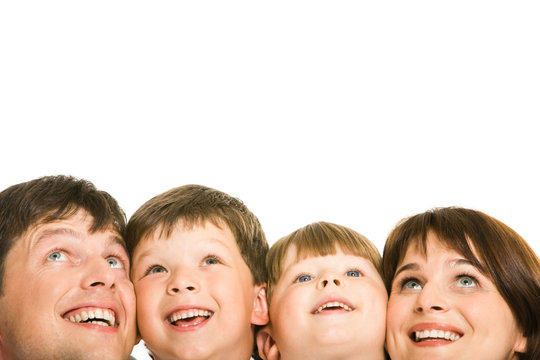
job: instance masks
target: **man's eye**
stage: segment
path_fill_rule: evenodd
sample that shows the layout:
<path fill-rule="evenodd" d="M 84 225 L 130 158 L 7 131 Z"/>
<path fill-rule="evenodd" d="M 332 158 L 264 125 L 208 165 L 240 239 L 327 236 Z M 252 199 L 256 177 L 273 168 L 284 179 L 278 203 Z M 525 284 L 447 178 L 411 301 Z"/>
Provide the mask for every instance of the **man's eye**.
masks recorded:
<path fill-rule="evenodd" d="M 56 262 L 61 261 L 67 261 L 67 259 L 66 255 L 62 252 L 58 251 L 54 251 L 49 254 L 47 258 L 48 261 Z"/>
<path fill-rule="evenodd" d="M 351 270 L 347 272 L 346 271 L 346 276 L 351 277 L 360 277 L 361 275 L 359 271 L 355 270 Z"/>
<path fill-rule="evenodd" d="M 306 282 L 312 280 L 312 277 L 309 275 L 304 274 L 304 275 L 299 276 L 296 280 L 295 282 L 302 283 L 302 282 Z"/>
<path fill-rule="evenodd" d="M 124 267 L 122 263 L 122 262 L 117 259 L 113 257 L 109 258 L 108 257 L 107 261 L 110 267 L 113 268 L 120 269 Z"/>

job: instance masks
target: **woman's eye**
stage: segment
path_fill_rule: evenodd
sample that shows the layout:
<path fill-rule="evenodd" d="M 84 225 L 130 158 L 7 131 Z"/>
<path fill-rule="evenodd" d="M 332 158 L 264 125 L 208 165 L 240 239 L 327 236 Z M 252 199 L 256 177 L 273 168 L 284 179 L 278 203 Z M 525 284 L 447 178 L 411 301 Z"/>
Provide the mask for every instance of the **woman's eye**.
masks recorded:
<path fill-rule="evenodd" d="M 302 275 L 298 277 L 295 282 L 302 283 L 302 282 L 306 282 L 312 280 L 312 277 L 309 275 Z"/>
<path fill-rule="evenodd" d="M 360 277 L 361 275 L 359 271 L 357 270 L 351 270 L 346 273 L 346 276 L 351 277 Z"/>
<path fill-rule="evenodd" d="M 477 285 L 477 281 L 473 278 L 469 276 L 462 276 L 458 279 L 458 283 L 457 286 L 465 288 L 474 287 Z"/>
<path fill-rule="evenodd" d="M 122 263 L 122 262 L 117 259 L 113 257 L 109 257 L 111 258 L 107 258 L 107 261 L 109 265 L 111 268 L 120 269 L 124 267 Z"/>
<path fill-rule="evenodd" d="M 61 261 L 67 261 L 67 259 L 66 255 L 62 252 L 58 251 L 54 251 L 49 254 L 47 258 L 48 261 L 56 262 Z"/>
<path fill-rule="evenodd" d="M 422 285 L 415 279 L 406 279 L 406 280 L 402 282 L 402 289 L 405 290 L 420 290 L 422 289 Z"/>
<path fill-rule="evenodd" d="M 163 267 L 159 265 L 151 265 L 146 272 L 146 275 L 154 274 L 159 273 L 164 273 L 168 271 Z"/>

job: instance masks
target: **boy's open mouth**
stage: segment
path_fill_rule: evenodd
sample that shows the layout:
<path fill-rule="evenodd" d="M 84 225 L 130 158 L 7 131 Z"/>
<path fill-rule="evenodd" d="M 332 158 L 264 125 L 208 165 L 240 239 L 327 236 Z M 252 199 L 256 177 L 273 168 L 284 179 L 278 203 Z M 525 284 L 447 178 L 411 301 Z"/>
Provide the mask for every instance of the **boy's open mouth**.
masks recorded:
<path fill-rule="evenodd" d="M 107 327 L 118 327 L 118 324 L 116 322 L 116 317 L 115 312 L 111 309 L 91 307 L 86 307 L 84 308 L 76 309 L 68 312 L 64 314 L 63 318 L 67 321 L 75 323 L 79 323 L 94 324 Z"/>
<path fill-rule="evenodd" d="M 201 309 L 187 309 L 183 310 L 174 312 L 167 317 L 168 322 L 173 326 L 186 327 L 195 326 L 209 319 L 213 315 L 212 311 Z"/>

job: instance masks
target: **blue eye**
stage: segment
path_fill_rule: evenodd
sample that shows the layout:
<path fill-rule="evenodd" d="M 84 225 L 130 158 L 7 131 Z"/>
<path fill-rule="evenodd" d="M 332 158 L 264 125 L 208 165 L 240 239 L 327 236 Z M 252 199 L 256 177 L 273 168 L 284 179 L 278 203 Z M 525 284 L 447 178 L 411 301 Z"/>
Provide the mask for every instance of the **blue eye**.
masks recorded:
<path fill-rule="evenodd" d="M 304 274 L 304 275 L 299 276 L 295 281 L 296 282 L 303 283 L 301 282 L 306 282 L 312 280 L 312 277 L 309 275 Z"/>
<path fill-rule="evenodd" d="M 466 288 L 473 287 L 477 286 L 477 281 L 472 277 L 463 275 L 459 277 L 457 286 L 460 287 Z"/>
<path fill-rule="evenodd" d="M 203 266 L 212 265 L 220 264 L 221 262 L 217 257 L 213 256 L 209 256 L 203 260 Z"/>
<path fill-rule="evenodd" d="M 408 279 L 404 279 L 401 283 L 401 288 L 404 290 L 422 290 L 422 286 L 417 279 L 406 278 Z"/>
<path fill-rule="evenodd" d="M 113 257 L 111 257 L 106 260 L 111 268 L 120 269 L 124 267 L 122 263 L 122 262 L 117 259 Z"/>
<path fill-rule="evenodd" d="M 62 252 L 58 251 L 54 251 L 49 254 L 47 258 L 48 261 L 56 262 L 61 261 L 67 261 L 67 259 L 66 255 Z"/>
<path fill-rule="evenodd" d="M 164 273 L 168 271 L 163 267 L 159 265 L 151 265 L 146 272 L 145 275 L 147 275 L 159 273 Z"/>
<path fill-rule="evenodd" d="M 360 277 L 361 275 L 361 273 L 357 270 L 350 270 L 346 272 L 346 276 L 351 277 Z"/>

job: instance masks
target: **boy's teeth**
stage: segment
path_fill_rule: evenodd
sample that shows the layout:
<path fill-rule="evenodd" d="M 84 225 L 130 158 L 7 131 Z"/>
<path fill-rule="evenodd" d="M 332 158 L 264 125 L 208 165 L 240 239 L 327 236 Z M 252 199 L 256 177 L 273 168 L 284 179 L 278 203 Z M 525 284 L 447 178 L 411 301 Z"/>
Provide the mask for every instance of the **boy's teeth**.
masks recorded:
<path fill-rule="evenodd" d="M 105 309 L 93 309 L 95 310 L 82 311 L 78 313 L 72 314 L 68 317 L 65 318 L 65 320 L 77 323 L 91 323 L 100 325 L 105 326 L 115 326 L 115 315 L 112 311 Z"/>
<path fill-rule="evenodd" d="M 170 323 L 174 323 L 179 320 L 183 320 L 188 319 L 199 317 L 210 317 L 212 314 L 212 312 L 207 310 L 197 309 L 192 309 L 194 310 L 185 311 L 181 311 L 171 314 L 168 319 Z"/>
<path fill-rule="evenodd" d="M 329 308 L 339 307 L 344 309 L 347 311 L 352 311 L 352 309 L 347 305 L 343 303 L 339 302 L 331 302 L 324 304 L 318 308 L 315 312 L 315 314 L 320 312 L 324 309 Z"/>
<path fill-rule="evenodd" d="M 416 331 L 415 334 L 415 341 L 417 342 L 425 340 L 434 339 L 443 339 L 451 341 L 455 341 L 459 339 L 461 337 L 460 335 L 456 333 L 451 331 L 435 330 L 426 330 L 422 331 Z"/>

